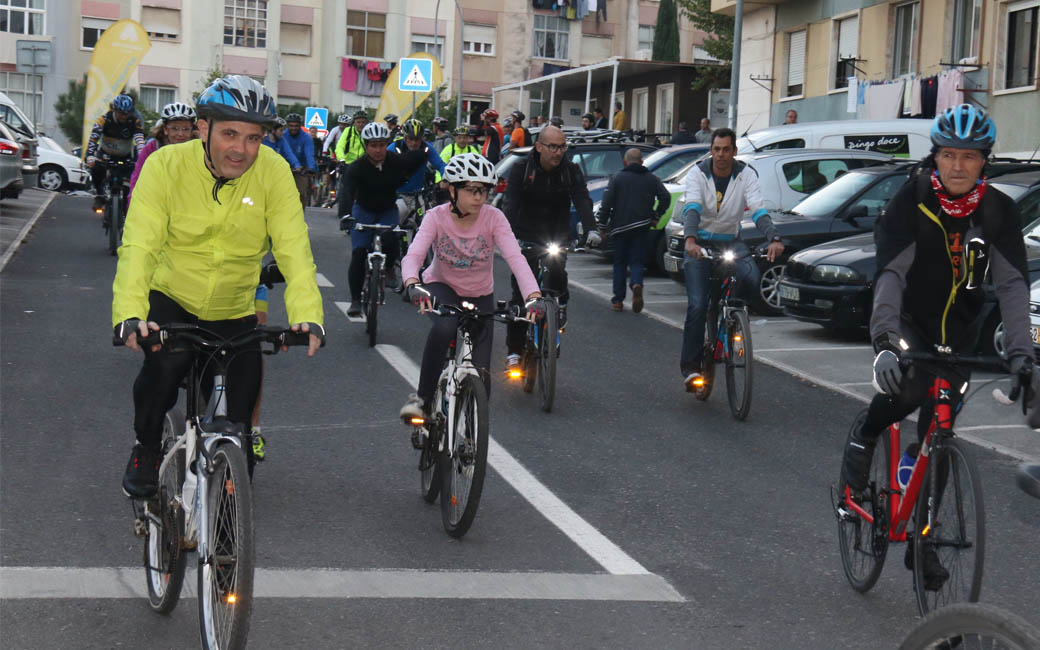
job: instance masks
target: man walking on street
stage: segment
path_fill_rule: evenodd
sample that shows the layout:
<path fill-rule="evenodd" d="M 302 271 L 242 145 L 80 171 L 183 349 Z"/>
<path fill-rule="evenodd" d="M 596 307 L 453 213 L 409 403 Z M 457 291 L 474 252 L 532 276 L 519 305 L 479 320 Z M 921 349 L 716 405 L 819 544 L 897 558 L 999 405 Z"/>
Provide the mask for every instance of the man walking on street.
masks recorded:
<path fill-rule="evenodd" d="M 675 145 L 693 144 L 695 141 L 694 135 L 689 132 L 687 122 L 680 122 L 678 126 L 678 130 L 671 138 L 670 144 Z"/>
<path fill-rule="evenodd" d="M 710 144 L 712 139 L 712 130 L 710 126 L 710 120 L 705 116 L 700 122 L 700 130 L 694 134 L 694 143 L 703 143 Z"/>
<path fill-rule="evenodd" d="M 661 180 L 642 164 L 642 152 L 636 148 L 630 148 L 624 155 L 625 168 L 612 177 L 603 198 L 597 220 L 600 230 L 608 230 L 614 244 L 613 291 L 611 306 L 613 311 L 622 312 L 626 293 L 626 276 L 629 272 L 632 292 L 632 311 L 637 314 L 643 310 L 643 262 L 646 252 L 646 239 L 648 230 L 669 208 L 671 197 Z"/>

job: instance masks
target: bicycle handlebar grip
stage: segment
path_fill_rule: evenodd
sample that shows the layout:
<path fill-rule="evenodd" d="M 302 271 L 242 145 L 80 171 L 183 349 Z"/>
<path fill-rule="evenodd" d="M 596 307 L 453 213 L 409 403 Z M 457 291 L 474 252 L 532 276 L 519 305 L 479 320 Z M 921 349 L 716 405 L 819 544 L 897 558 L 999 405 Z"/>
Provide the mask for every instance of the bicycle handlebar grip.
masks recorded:
<path fill-rule="evenodd" d="M 309 345 L 310 337 L 310 333 L 301 331 L 297 332 L 290 330 L 285 330 L 279 337 L 282 345 L 289 346 L 305 346 Z"/>

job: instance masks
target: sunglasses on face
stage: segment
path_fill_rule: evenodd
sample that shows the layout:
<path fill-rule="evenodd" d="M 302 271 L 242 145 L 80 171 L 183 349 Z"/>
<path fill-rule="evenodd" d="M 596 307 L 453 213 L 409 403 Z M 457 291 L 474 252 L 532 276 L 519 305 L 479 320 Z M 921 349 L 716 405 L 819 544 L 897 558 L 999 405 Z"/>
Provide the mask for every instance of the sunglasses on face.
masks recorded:
<path fill-rule="evenodd" d="M 470 194 L 475 198 L 481 198 L 486 196 L 489 192 L 490 188 L 483 185 L 478 185 L 472 186 L 466 185 L 468 186 L 462 186 L 460 189 Z"/>

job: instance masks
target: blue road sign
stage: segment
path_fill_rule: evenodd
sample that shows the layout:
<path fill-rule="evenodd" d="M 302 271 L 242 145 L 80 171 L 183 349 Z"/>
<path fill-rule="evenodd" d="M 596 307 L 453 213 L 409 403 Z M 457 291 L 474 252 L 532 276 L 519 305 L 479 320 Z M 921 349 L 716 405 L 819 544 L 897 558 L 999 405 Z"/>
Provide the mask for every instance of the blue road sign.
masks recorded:
<path fill-rule="evenodd" d="M 311 107 L 307 107 L 305 111 L 304 126 L 307 129 L 313 127 L 317 128 L 319 132 L 327 131 L 328 119 L 328 109 L 324 108 Z"/>
<path fill-rule="evenodd" d="M 424 58 L 403 58 L 399 60 L 398 77 L 400 91 L 427 92 L 432 90 L 433 74 L 433 60 Z"/>

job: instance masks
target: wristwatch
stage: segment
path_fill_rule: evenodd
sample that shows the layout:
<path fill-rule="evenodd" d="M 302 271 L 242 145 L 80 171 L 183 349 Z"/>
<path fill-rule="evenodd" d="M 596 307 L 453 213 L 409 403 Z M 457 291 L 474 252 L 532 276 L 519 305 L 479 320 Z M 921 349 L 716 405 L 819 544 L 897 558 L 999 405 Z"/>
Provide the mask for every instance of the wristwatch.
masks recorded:
<path fill-rule="evenodd" d="M 781 243 L 782 239 L 780 235 L 774 235 L 771 240 L 771 242 Z"/>

